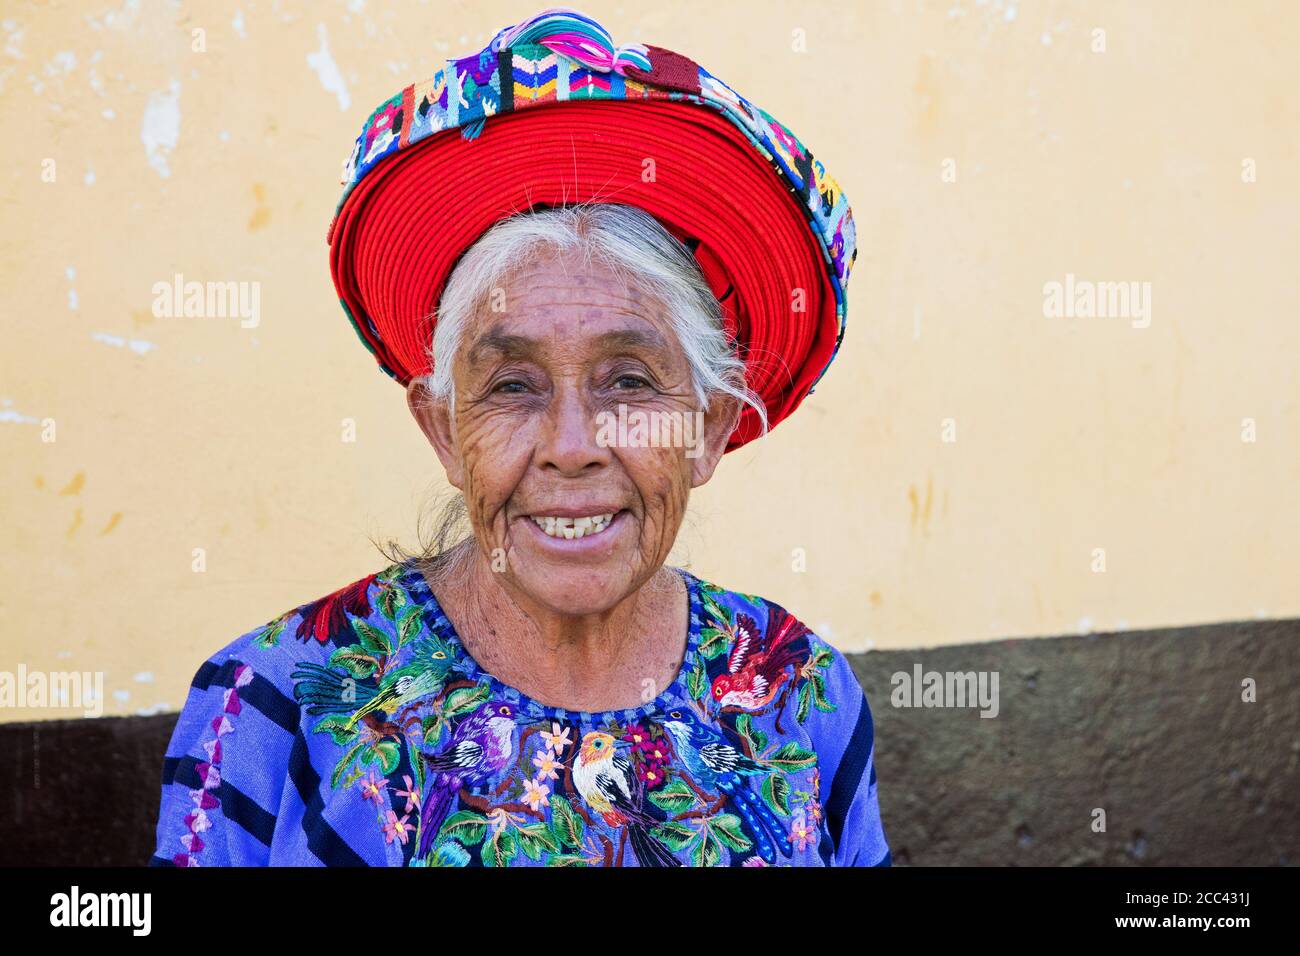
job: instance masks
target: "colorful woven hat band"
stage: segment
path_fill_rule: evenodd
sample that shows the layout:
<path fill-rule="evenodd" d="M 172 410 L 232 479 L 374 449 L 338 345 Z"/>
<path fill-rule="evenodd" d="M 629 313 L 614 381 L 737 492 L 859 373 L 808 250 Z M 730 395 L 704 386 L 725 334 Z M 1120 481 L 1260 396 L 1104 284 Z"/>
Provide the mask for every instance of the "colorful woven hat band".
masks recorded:
<path fill-rule="evenodd" d="M 842 340 L 845 312 L 844 289 L 855 253 L 852 213 L 836 184 L 790 132 L 683 56 L 652 46 L 613 47 L 602 27 L 572 11 L 554 10 L 500 32 L 480 55 L 450 62 L 431 80 L 406 89 L 372 114 L 344 170 L 345 192 L 330 228 L 331 270 L 343 307 L 383 370 L 403 384 L 430 371 L 428 355 L 437 303 L 457 259 L 495 222 L 529 208 L 578 202 L 620 203 L 643 208 L 689 246 L 722 307 L 726 330 L 745 362 L 747 384 L 764 400 L 772 427 L 792 412 L 824 373 Z M 747 408 L 727 448 L 739 447 L 759 434 L 758 415 Z"/>

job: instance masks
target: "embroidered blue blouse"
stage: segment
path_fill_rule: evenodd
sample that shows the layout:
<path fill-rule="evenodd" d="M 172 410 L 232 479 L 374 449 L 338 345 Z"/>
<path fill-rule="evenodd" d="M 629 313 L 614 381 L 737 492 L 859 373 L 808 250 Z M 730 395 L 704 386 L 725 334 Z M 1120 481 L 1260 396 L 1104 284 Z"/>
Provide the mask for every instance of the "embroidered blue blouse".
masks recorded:
<path fill-rule="evenodd" d="M 684 662 L 671 687 L 642 707 L 595 714 L 542 705 L 483 671 L 467 651 L 415 565 L 398 563 L 248 632 L 215 654 L 198 670 L 165 755 L 156 851 L 149 865 L 606 866 L 889 866 L 890 856 L 878 809 L 871 712 L 865 695 L 844 656 L 780 607 L 762 598 L 726 590 L 682 571 L 690 596 L 689 638 Z"/>

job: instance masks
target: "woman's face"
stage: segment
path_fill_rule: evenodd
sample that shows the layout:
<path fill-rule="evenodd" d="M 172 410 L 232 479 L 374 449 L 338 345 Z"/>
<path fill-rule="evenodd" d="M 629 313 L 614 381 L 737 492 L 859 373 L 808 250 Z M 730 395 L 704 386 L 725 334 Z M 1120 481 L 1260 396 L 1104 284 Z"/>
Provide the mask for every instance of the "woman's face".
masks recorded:
<path fill-rule="evenodd" d="M 740 412 L 735 401 L 716 399 L 703 414 L 692 383 L 688 361 L 658 302 L 628 287 L 607 267 L 562 254 L 523 265 L 494 291 L 467 330 L 454 364 L 455 406 L 451 415 L 413 384 L 408 394 L 414 414 L 437 451 L 451 482 L 464 493 L 475 536 L 488 562 L 514 597 L 563 615 L 606 612 L 641 587 L 666 561 L 685 512 L 690 489 L 709 480 Z M 637 422 L 655 425 L 652 433 L 673 438 L 675 446 L 655 445 L 634 427 Z M 621 404 L 625 429 L 618 431 Z"/>

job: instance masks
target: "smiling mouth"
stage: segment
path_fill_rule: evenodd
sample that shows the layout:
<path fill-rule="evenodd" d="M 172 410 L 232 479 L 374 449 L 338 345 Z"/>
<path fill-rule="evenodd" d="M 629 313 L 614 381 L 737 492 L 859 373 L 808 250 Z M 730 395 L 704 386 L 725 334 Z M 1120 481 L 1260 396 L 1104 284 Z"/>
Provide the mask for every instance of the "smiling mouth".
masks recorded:
<path fill-rule="evenodd" d="M 529 516 L 544 534 L 550 537 L 571 540 L 597 535 L 605 531 L 612 522 L 617 512 L 578 517 Z"/>

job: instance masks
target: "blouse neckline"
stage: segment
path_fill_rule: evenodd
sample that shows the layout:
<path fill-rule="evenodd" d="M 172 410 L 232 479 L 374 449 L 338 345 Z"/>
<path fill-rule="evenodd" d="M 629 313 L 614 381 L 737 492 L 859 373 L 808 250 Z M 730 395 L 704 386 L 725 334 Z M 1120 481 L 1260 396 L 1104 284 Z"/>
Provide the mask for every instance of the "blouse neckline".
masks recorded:
<path fill-rule="evenodd" d="M 511 685 L 505 683 L 482 667 L 469 652 L 414 560 L 401 565 L 401 581 L 403 587 L 419 606 L 427 628 L 454 648 L 460 670 L 473 682 L 487 682 L 493 694 L 532 714 L 541 714 L 544 718 L 588 724 L 602 724 L 611 721 L 629 723 L 649 718 L 653 713 L 689 703 L 691 699 L 686 682 L 699 663 L 698 652 L 703 621 L 703 605 L 699 592 L 700 580 L 684 568 L 669 567 L 683 577 L 688 597 L 687 641 L 682 663 L 670 684 L 653 700 L 640 706 L 599 711 L 580 711 L 544 704 Z"/>

